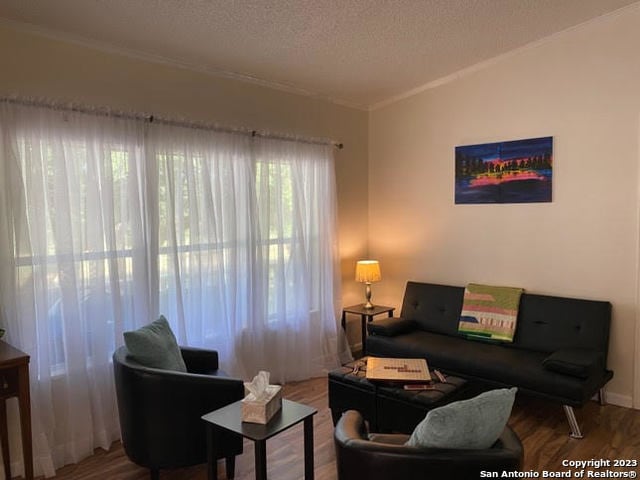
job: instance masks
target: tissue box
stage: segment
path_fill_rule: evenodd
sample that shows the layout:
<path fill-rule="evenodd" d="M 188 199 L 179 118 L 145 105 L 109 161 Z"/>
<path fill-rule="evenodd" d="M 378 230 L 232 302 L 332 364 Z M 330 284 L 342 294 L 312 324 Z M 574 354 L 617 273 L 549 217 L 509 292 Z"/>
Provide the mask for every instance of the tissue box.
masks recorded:
<path fill-rule="evenodd" d="M 267 395 L 265 399 L 261 400 L 257 400 L 251 392 L 241 401 L 242 409 L 242 422 L 265 424 L 280 410 L 282 405 L 281 386 L 277 385 L 269 385 L 267 388 Z"/>

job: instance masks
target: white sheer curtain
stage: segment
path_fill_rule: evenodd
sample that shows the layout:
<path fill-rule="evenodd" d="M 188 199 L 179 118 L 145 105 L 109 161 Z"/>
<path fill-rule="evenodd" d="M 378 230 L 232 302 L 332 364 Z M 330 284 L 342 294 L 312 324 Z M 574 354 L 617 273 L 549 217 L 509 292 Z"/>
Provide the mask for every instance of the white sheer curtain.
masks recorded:
<path fill-rule="evenodd" d="M 336 328 L 337 270 L 335 179 L 331 146 L 244 136 L 168 126 L 153 126 L 147 141 L 147 149 L 158 165 L 158 204 L 167 210 L 159 216 L 160 311 L 178 324 L 177 338 L 183 343 L 218 349 L 227 370 L 246 378 L 255 375 L 259 369 L 271 371 L 273 381 L 283 382 L 313 377 L 338 364 L 338 333 Z"/>
<path fill-rule="evenodd" d="M 120 436 L 110 362 L 111 354 L 124 329 L 133 327 L 135 318 L 152 318 L 158 310 L 153 304 L 148 281 L 150 259 L 142 214 L 145 196 L 143 179 L 145 175 L 140 126 L 135 122 L 0 104 L 0 164 L 2 168 L 0 215 L 2 238 L 0 245 L 2 269 L 0 273 L 2 315 L 9 341 L 31 355 L 30 370 L 32 397 L 33 435 L 36 471 L 51 476 L 55 466 L 77 461 L 98 446 L 106 448 Z"/>
<path fill-rule="evenodd" d="M 7 329 L 8 340 L 31 355 L 31 377 L 35 471 L 51 477 L 55 468 L 90 455 L 95 447 L 107 448 L 119 435 L 111 361 L 112 351 L 122 343 L 122 331 L 144 325 L 162 313 L 169 319 L 180 343 L 219 349 L 224 368 L 247 379 L 261 368 L 271 371 L 275 381 L 297 380 L 317 375 L 349 355 L 338 340 L 337 315 L 336 211 L 333 161 L 331 147 L 229 134 L 0 102 L 0 321 Z"/>

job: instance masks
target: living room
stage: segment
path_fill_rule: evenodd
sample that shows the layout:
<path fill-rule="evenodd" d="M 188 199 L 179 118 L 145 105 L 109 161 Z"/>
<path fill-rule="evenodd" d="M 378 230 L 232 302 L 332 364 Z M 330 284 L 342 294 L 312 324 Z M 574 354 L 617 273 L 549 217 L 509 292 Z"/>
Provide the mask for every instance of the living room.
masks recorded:
<path fill-rule="evenodd" d="M 155 52 L 140 52 L 134 46 L 83 37 L 33 17 L 22 20 L 5 5 L 0 10 L 0 51 L 6 64 L 0 79 L 1 95 L 53 100 L 225 125 L 310 137 L 328 138 L 344 144 L 344 149 L 334 149 L 341 291 L 337 301 L 342 307 L 363 302 L 362 285 L 353 280 L 356 261 L 367 258 L 379 259 L 383 280 L 373 286 L 373 303 L 400 307 L 406 282 L 412 280 L 463 286 L 472 282 L 522 287 L 526 292 L 610 301 L 613 306 L 608 365 L 616 374 L 606 387 L 608 403 L 624 412 L 619 419 L 640 408 L 640 329 L 638 325 L 639 252 L 638 167 L 640 136 L 640 56 L 640 5 L 633 2 L 604 2 L 609 9 L 505 52 L 489 55 L 397 93 L 366 97 L 352 85 L 352 102 L 329 100 L 336 95 L 306 94 L 287 85 L 218 71 L 197 63 Z M 552 135 L 554 144 L 553 202 L 546 203 L 487 205 L 454 205 L 453 159 L 455 146 Z M 346 329 L 353 351 L 360 349 L 360 322 L 349 321 Z M 517 422 L 528 430 L 541 418 L 518 411 Z M 237 471 L 251 467 L 251 448 L 246 448 Z M 12 449 L 20 444 L 17 422 L 10 425 Z M 314 379 L 302 395 L 312 396 L 321 383 Z M 598 445 L 590 445 L 581 455 L 598 457 Z M 118 478 L 146 478 L 143 468 Z M 182 477 L 177 472 L 173 478 L 204 478 L 199 470 Z M 289 390 L 295 399 L 301 386 L 293 384 Z M 527 467 L 534 468 L 536 459 L 529 457 Z M 331 436 L 330 427 L 323 423 L 327 439 Z M 595 411 L 590 405 L 582 421 Z M 18 415 L 9 409 L 10 422 Z"/>

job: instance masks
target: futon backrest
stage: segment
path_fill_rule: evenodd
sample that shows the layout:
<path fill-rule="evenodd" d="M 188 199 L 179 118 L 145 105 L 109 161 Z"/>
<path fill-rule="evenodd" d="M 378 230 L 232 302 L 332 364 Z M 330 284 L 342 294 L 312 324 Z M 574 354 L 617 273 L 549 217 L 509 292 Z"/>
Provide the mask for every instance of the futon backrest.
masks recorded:
<path fill-rule="evenodd" d="M 465 288 L 460 287 L 414 282 L 409 281 L 406 286 L 401 313 L 402 318 L 413 320 L 423 330 L 450 335 L 458 335 L 458 327 Z"/>
<path fill-rule="evenodd" d="M 609 302 L 550 296 L 524 293 L 521 298 L 516 333 L 512 347 L 544 352 L 551 352 L 568 348 L 588 348 L 603 352 L 606 358 L 608 347 L 611 316 L 611 306 Z M 458 326 L 464 295 L 464 287 L 450 286 L 426 283 L 408 282 L 405 291 L 401 313 L 401 317 L 412 320 L 423 330 L 454 336 L 458 336 Z"/>
<path fill-rule="evenodd" d="M 518 320 L 514 342 L 514 346 L 536 351 L 551 352 L 568 348 L 585 348 L 603 352 L 606 361 L 608 351 L 609 335 L 611 316 L 611 306 L 610 302 L 531 294 L 524 293 L 521 299 Z"/>

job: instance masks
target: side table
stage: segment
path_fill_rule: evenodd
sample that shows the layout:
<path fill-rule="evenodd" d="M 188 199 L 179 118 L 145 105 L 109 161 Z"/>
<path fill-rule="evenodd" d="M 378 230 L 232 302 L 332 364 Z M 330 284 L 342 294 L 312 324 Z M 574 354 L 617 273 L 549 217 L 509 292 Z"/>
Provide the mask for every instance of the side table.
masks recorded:
<path fill-rule="evenodd" d="M 33 480 L 32 434 L 31 429 L 30 394 L 29 379 L 29 355 L 13 347 L 4 341 L 0 341 L 0 436 L 5 476 L 8 480 L 12 477 L 9 450 L 7 423 L 6 399 L 16 396 L 19 402 L 20 418 L 25 480 Z"/>
<path fill-rule="evenodd" d="M 219 433 L 221 429 L 237 434 L 254 442 L 255 470 L 256 480 L 267 480 L 266 445 L 266 440 L 299 423 L 304 421 L 304 480 L 314 480 L 313 416 L 317 413 L 316 409 L 299 403 L 283 399 L 281 410 L 266 424 L 249 423 L 241 421 L 241 400 L 202 416 L 207 425 L 208 475 L 208 480 L 217 480 L 217 451 L 219 440 Z"/>
<path fill-rule="evenodd" d="M 380 314 L 387 313 L 389 317 L 393 317 L 394 307 L 374 305 L 374 308 L 365 308 L 364 304 L 360 304 L 351 306 L 343 308 L 341 323 L 342 327 L 346 332 L 346 315 L 348 314 L 361 315 L 361 331 L 362 351 L 362 355 L 366 356 L 366 334 L 367 336 L 366 326 L 367 322 L 373 321 L 373 317 Z"/>

